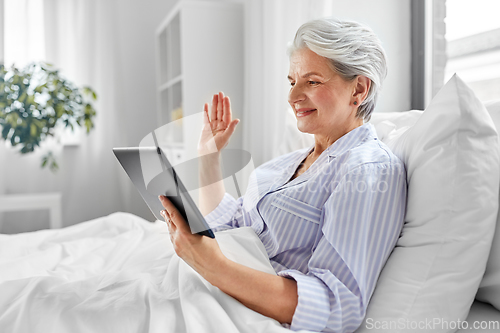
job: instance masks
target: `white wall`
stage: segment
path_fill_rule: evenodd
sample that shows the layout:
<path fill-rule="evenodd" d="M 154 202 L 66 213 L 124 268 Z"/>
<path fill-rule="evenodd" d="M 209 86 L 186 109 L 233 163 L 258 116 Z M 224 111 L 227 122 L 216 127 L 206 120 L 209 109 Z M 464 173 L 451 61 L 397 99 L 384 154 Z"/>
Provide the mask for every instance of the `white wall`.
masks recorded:
<path fill-rule="evenodd" d="M 155 31 L 159 25 L 177 2 L 177 0 L 117 0 L 118 29 L 117 36 L 119 47 L 119 68 L 121 87 L 120 109 L 122 134 L 116 146 L 137 146 L 144 136 L 158 127 L 157 120 L 156 83 L 155 44 Z M 152 214 L 147 207 L 127 176 L 120 167 L 119 174 L 125 193 L 123 199 L 124 211 L 131 212 L 149 220 L 153 220 Z"/>
<path fill-rule="evenodd" d="M 388 75 L 383 86 L 375 112 L 384 112 L 405 111 L 410 109 L 411 97 L 411 31 L 410 0 L 360 0 L 354 1 L 338 0 L 332 0 L 332 15 L 342 19 L 349 19 L 368 25 L 379 37 L 387 54 L 388 62 Z"/>

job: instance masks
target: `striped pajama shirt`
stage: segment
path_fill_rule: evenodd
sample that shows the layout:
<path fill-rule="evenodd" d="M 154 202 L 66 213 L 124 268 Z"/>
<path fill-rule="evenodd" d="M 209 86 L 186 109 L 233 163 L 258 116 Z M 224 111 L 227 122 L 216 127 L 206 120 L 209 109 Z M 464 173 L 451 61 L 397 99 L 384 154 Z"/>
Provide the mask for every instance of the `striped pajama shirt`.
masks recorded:
<path fill-rule="evenodd" d="M 293 152 L 270 161 L 255 169 L 250 178 L 248 189 L 244 196 L 236 199 L 226 193 L 220 204 L 205 218 L 214 231 L 245 226 L 252 227 L 265 246 L 271 262 L 278 275 L 296 280 L 298 289 L 298 302 L 290 328 L 322 332 L 354 332 L 362 322 L 369 300 L 374 290 L 377 279 L 401 232 L 405 214 L 407 185 L 404 165 L 377 137 L 372 124 L 364 124 L 341 137 L 321 154 L 319 158 L 302 175 L 290 180 L 301 163 L 307 156 L 313 147 Z"/>

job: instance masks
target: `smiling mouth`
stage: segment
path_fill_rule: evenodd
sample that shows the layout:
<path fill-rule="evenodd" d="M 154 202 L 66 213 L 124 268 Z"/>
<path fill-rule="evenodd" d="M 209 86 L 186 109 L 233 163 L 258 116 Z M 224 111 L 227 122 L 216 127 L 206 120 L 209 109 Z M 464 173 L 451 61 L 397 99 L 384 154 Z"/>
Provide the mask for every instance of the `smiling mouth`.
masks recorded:
<path fill-rule="evenodd" d="M 311 109 L 313 110 L 297 111 L 297 117 L 303 117 L 308 115 L 317 110 L 315 109 Z"/>

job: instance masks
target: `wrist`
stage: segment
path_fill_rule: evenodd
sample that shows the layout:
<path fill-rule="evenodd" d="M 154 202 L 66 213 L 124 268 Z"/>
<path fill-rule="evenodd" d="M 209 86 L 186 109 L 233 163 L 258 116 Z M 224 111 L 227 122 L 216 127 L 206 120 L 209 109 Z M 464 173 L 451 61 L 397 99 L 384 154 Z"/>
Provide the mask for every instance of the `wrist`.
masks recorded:
<path fill-rule="evenodd" d="M 213 145 L 207 146 L 201 146 L 199 145 L 197 150 L 198 156 L 207 156 L 215 154 L 216 155 L 220 155 L 220 152 L 221 150 L 217 148 L 216 144 L 214 143 Z"/>

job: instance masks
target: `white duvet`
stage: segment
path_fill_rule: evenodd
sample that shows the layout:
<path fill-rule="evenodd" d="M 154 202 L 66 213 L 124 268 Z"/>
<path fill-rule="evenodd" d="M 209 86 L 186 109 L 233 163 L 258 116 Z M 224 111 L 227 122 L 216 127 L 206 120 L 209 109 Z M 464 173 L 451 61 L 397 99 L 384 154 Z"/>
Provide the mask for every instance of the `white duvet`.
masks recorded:
<path fill-rule="evenodd" d="M 47 230 L 15 235 L 0 235 L 0 332 L 52 332 L 78 332 L 124 332 L 197 332 L 249 332 L 290 332 L 276 321 L 254 312 L 207 282 L 174 254 L 167 232 L 166 225 L 158 220 L 153 224 L 131 214 L 116 213 L 109 216 L 57 230 Z M 251 228 L 243 228 L 217 233 L 216 237 L 224 253 L 231 259 L 251 267 L 274 274 L 262 244 Z"/>

